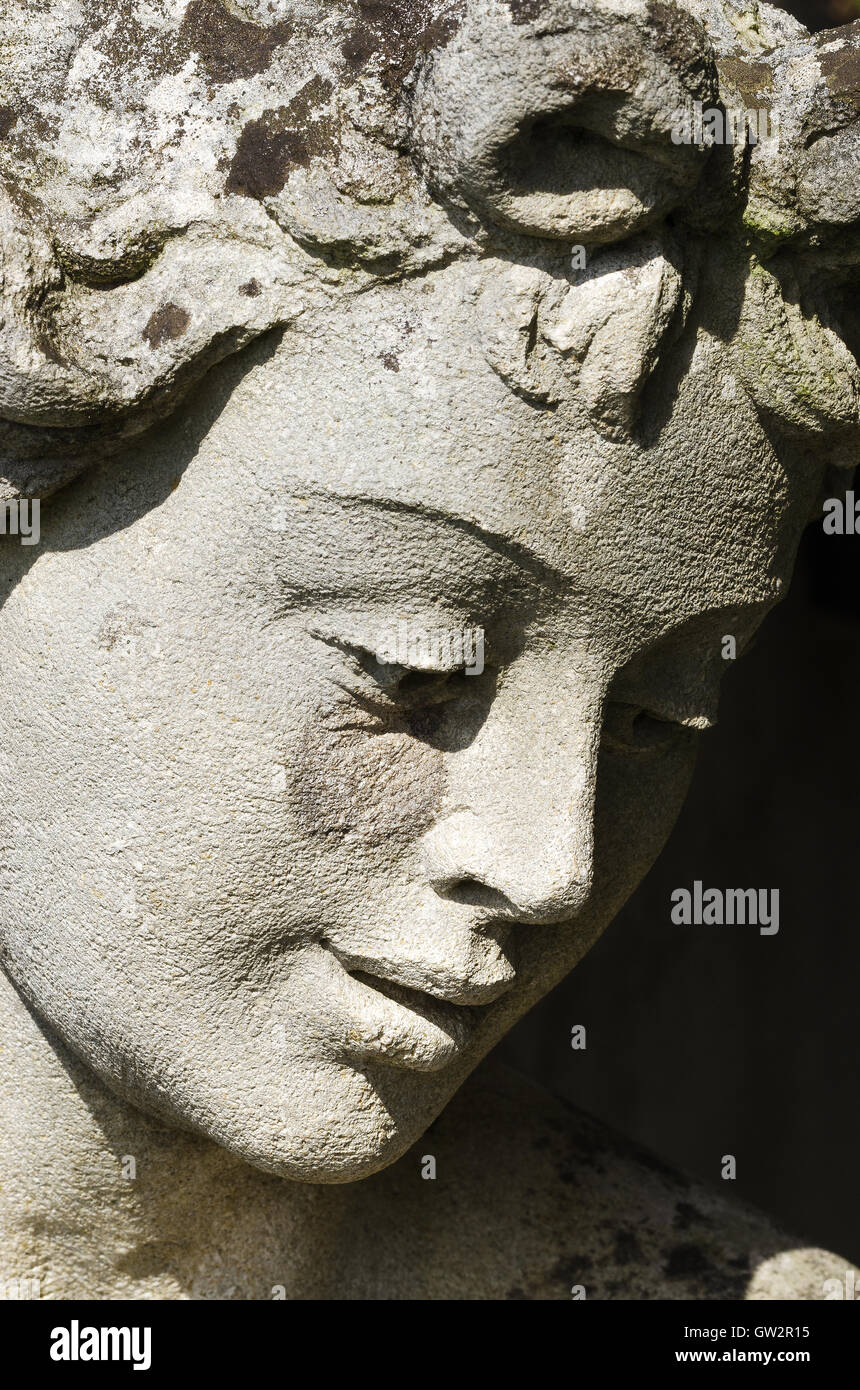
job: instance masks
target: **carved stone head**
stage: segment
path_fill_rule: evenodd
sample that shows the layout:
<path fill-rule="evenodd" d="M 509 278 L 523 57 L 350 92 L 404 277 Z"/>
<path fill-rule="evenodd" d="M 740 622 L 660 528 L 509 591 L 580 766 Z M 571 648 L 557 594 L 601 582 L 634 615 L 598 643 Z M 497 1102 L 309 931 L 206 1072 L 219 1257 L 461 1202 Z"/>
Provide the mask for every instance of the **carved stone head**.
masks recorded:
<path fill-rule="evenodd" d="M 3 543 L 0 710 L 0 938 L 6 970 L 37 1012 L 118 1094 L 281 1175 L 314 1181 L 353 1180 L 394 1160 L 418 1137 L 486 1051 L 582 958 L 658 853 L 680 807 L 702 733 L 715 721 L 727 634 L 741 651 L 788 583 L 799 534 L 820 503 L 828 469 L 852 463 L 858 436 L 857 326 L 842 304 L 857 262 L 860 186 L 839 176 L 857 150 L 859 26 L 812 38 L 791 18 L 765 5 L 703 0 L 422 0 L 418 3 L 180 0 L 11 0 L 0 19 L 4 103 L 0 111 L 0 470 L 5 498 L 41 500 L 41 544 Z M 698 139 L 697 115 L 766 112 L 766 138 L 721 118 L 723 140 Z"/>

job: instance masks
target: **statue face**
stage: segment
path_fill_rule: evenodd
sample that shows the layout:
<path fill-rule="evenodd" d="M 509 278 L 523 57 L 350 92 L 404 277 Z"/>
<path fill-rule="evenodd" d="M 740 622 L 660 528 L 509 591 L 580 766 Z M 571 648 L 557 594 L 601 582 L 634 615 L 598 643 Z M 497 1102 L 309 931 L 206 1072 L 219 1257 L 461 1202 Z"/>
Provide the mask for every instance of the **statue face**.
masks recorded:
<path fill-rule="evenodd" d="M 266 1170 L 310 1181 L 346 1181 L 384 1166 L 415 1141 L 487 1049 L 582 957 L 660 850 L 688 784 L 700 732 L 715 716 L 725 634 L 742 648 L 784 581 L 807 499 L 796 498 L 719 347 L 704 336 L 672 381 L 651 445 L 597 432 L 560 355 L 554 400 L 534 401 L 493 366 L 491 303 L 511 303 L 507 267 L 490 262 L 368 292 L 211 375 L 193 403 L 119 461 L 90 473 L 43 508 L 39 552 L 9 545 L 3 555 L 8 596 L 0 617 L 4 961 L 42 1016 L 114 1090 L 172 1123 L 196 1129 Z M 449 634 L 484 631 L 484 670 L 464 670 Z M 379 661 L 399 631 L 397 661 Z"/>

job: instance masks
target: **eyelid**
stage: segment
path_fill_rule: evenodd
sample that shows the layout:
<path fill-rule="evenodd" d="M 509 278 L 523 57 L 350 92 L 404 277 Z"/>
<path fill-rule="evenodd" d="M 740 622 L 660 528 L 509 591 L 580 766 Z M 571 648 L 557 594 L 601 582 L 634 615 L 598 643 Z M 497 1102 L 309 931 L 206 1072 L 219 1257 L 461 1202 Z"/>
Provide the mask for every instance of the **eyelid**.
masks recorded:
<path fill-rule="evenodd" d="M 705 692 L 701 702 L 687 704 L 686 709 L 680 706 L 672 708 L 668 702 L 664 703 L 658 698 L 649 700 L 647 693 L 641 691 L 637 694 L 620 691 L 616 693 L 610 692 L 606 703 L 624 706 L 636 710 L 662 722 L 671 723 L 698 731 L 705 731 L 715 727 L 718 722 L 718 699 Z"/>
<path fill-rule="evenodd" d="M 307 628 L 308 633 L 332 648 L 342 651 L 359 661 L 364 659 L 373 663 L 382 670 L 399 671 L 410 674 L 445 675 L 455 675 L 469 668 L 469 663 L 464 660 L 433 663 L 428 662 L 420 664 L 414 662 L 402 663 L 394 663 L 380 660 L 376 651 L 364 641 L 357 638 L 349 638 L 314 625 Z"/>
<path fill-rule="evenodd" d="M 440 706 L 457 697 L 459 692 L 453 687 L 450 677 L 464 675 L 465 666 L 436 669 L 399 666 L 379 662 L 374 653 L 364 644 L 318 629 L 307 629 L 311 634 L 348 658 L 348 665 L 342 679 L 333 674 L 329 677 L 332 684 L 368 715 L 382 720 L 414 714 L 424 708 Z M 413 674 L 427 676 L 427 681 L 418 687 L 409 688 L 406 683 Z"/>
<path fill-rule="evenodd" d="M 718 722 L 716 717 L 710 717 L 706 715 L 695 715 L 673 721 L 687 727 L 699 731 L 706 731 L 714 728 Z"/>
<path fill-rule="evenodd" d="M 645 706 L 639 706 L 641 712 L 658 721 L 699 732 L 703 732 L 714 728 L 717 722 L 716 718 L 703 714 L 684 715 L 677 713 L 670 713 Z"/>

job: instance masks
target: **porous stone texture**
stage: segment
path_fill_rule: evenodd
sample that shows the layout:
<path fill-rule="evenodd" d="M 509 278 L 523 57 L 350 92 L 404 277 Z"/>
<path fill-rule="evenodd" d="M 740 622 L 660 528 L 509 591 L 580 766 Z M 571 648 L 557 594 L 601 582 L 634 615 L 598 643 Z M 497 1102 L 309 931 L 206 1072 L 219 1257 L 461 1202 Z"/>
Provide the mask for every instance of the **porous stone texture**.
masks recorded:
<path fill-rule="evenodd" d="M 4 1156 L 2 1281 L 38 1280 L 42 1299 L 269 1300 L 273 1299 L 672 1300 L 825 1300 L 846 1283 L 847 1262 L 783 1233 L 769 1218 L 726 1195 L 729 1183 L 706 1185 L 688 1178 L 507 1068 L 485 1062 L 413 1148 L 394 1165 L 356 1185 L 284 1184 L 195 1135 L 179 1133 L 118 1102 L 56 1038 L 46 1038 L 0 979 L 4 1055 L 11 1050 L 31 1081 L 25 1093 L 3 1069 L 3 1116 L 13 1122 Z M 127 1178 L 129 1156 L 137 1156 L 134 1178 Z"/>
<path fill-rule="evenodd" d="M 665 1175 L 592 1124 L 509 1082 L 476 1081 L 436 1120 L 498 1038 L 581 959 L 658 854 L 684 797 L 700 736 L 715 720 L 726 633 L 743 649 L 787 585 L 800 533 L 838 471 L 856 462 L 859 377 L 849 291 L 857 262 L 855 25 L 815 38 L 768 5 L 489 0 L 330 4 L 199 0 L 9 3 L 0 18 L 0 471 L 5 498 L 44 500 L 39 545 L 3 544 L 0 625 L 0 948 L 4 965 L 1 1175 L 6 1278 L 40 1277 L 48 1296 L 219 1297 L 566 1297 L 580 1283 L 595 1297 L 817 1297 L 845 1262 L 796 1247 L 762 1218 Z M 720 102 L 777 115 L 776 135 L 707 147 L 675 141 L 680 115 Z M 498 1210 L 502 1170 L 535 1208 Z M 440 1177 L 415 1175 L 435 1120 Z M 439 1243 L 416 1251 L 403 1233 L 432 1227 Z M 481 661 L 465 660 L 463 634 L 481 633 Z"/>
<path fill-rule="evenodd" d="M 710 231 L 747 266 L 741 350 L 749 333 L 754 353 L 795 301 L 794 277 L 813 277 L 818 317 L 832 307 L 834 285 L 856 261 L 855 142 L 857 24 L 811 39 L 796 21 L 764 4 L 548 1 L 524 6 L 504 0 L 318 4 L 279 0 L 259 6 L 208 0 L 120 0 L 106 12 L 99 0 L 11 0 L 0 19 L 4 98 L 0 113 L 3 304 L 0 440 L 8 495 L 51 492 L 103 448 L 116 448 L 162 413 L 217 359 L 333 297 L 360 293 L 370 280 L 413 274 L 501 245 L 515 263 L 550 254 L 546 239 L 602 245 L 672 218 L 686 230 Z M 721 98 L 727 106 L 767 107 L 781 120 L 785 138 L 756 147 L 676 145 L 669 138 L 678 106 Z M 803 359 L 808 372 L 826 347 L 824 374 L 835 349 L 824 325 Z M 780 350 L 789 353 L 799 327 L 781 324 Z M 782 394 L 774 405 L 797 410 Z"/>

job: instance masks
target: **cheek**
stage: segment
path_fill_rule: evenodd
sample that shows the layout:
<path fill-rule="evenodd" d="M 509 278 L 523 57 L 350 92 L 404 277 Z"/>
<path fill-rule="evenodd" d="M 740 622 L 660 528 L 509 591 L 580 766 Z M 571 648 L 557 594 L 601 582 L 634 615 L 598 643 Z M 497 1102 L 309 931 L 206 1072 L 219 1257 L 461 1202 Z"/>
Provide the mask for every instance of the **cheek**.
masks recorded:
<path fill-rule="evenodd" d="M 601 758 L 598 774 L 595 814 L 595 854 L 598 876 L 615 896 L 627 897 L 638 884 L 662 849 L 684 802 L 696 763 L 697 747 L 694 739 L 653 758 L 626 758 L 609 755 Z"/>
<path fill-rule="evenodd" d="M 348 835 L 367 848 L 385 847 L 390 850 L 407 846 L 428 829 L 438 814 L 445 786 L 444 759 L 440 752 L 403 733 L 333 732 L 315 720 L 308 721 L 286 759 L 290 768 L 288 790 L 290 810 L 306 835 L 315 841 L 331 845 L 333 838 Z"/>

